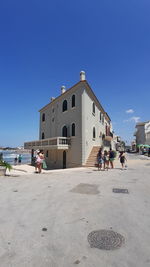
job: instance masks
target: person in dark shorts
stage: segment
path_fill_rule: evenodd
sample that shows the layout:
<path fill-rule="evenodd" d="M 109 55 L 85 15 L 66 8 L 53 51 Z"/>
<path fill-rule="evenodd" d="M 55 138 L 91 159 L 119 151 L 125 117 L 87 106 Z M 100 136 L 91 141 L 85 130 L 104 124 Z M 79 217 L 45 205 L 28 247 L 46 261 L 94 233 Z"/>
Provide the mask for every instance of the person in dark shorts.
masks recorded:
<path fill-rule="evenodd" d="M 125 167 L 125 161 L 127 161 L 127 160 L 123 151 L 121 152 L 120 153 L 119 157 L 122 168 L 122 171 Z"/>
<path fill-rule="evenodd" d="M 21 164 L 22 159 L 22 155 L 20 154 L 19 153 L 18 159 L 18 163 Z"/>
<path fill-rule="evenodd" d="M 109 159 L 110 165 L 113 170 L 114 167 L 114 163 L 115 155 L 113 150 L 111 149 L 110 148 L 109 155 Z"/>

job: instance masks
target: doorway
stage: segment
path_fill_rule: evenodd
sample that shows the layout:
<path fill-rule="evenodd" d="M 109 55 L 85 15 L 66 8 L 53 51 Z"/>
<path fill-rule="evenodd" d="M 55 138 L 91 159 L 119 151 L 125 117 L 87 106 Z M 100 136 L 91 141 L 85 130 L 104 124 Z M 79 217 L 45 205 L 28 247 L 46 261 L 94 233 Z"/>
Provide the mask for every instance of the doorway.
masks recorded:
<path fill-rule="evenodd" d="M 67 168 L 66 167 L 66 151 L 63 151 L 63 169 Z"/>

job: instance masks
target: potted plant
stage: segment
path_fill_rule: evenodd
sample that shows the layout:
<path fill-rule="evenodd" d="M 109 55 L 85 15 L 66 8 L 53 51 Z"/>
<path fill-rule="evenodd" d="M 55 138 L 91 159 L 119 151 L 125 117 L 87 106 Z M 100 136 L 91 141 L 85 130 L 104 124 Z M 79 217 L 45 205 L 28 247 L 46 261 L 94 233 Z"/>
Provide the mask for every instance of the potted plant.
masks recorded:
<path fill-rule="evenodd" d="M 3 160 L 0 160 L 0 176 L 2 176 L 6 175 L 6 171 L 8 168 L 9 172 L 12 168 L 12 166 L 10 164 Z"/>

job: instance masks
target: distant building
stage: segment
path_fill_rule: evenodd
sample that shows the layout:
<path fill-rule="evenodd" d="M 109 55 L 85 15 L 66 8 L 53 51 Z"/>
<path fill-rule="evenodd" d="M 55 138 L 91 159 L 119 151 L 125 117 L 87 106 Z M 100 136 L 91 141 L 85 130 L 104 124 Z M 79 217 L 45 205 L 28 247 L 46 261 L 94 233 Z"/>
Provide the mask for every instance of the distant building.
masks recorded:
<path fill-rule="evenodd" d="M 132 140 L 134 141 L 131 141 L 131 150 L 135 152 L 136 152 L 136 140 Z"/>
<path fill-rule="evenodd" d="M 111 120 L 92 90 L 85 78 L 85 72 L 80 72 L 80 81 L 69 89 L 67 91 L 64 85 L 61 88 L 61 94 L 56 98 L 51 98 L 51 102 L 49 103 L 40 110 L 40 119 L 39 140 L 27 142 L 23 145 L 27 149 L 32 149 L 32 153 L 33 155 L 33 150 L 42 149 L 45 155 L 48 168 L 65 168 L 89 165 L 94 165 L 96 159 L 91 155 L 96 154 L 101 146 L 108 150 L 113 146 L 113 137 Z"/>
<path fill-rule="evenodd" d="M 136 124 L 136 133 L 135 131 L 134 135 L 136 138 L 136 145 L 140 145 L 141 144 L 146 145 L 150 145 L 150 121 L 146 121 L 148 122 L 140 122 Z"/>
<path fill-rule="evenodd" d="M 119 136 L 114 136 L 113 141 L 115 145 L 116 150 L 119 151 L 125 151 L 125 143 L 122 139 L 121 141 L 121 137 Z"/>

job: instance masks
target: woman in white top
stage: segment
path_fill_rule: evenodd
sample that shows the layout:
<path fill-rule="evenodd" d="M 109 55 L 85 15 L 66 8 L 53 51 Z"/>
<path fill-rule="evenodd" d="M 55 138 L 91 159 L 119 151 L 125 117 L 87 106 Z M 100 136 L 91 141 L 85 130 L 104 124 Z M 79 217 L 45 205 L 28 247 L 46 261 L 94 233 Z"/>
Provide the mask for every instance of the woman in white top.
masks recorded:
<path fill-rule="evenodd" d="M 41 173 L 43 161 L 44 159 L 44 155 L 42 151 L 41 151 L 37 153 L 36 160 L 36 171 L 38 168 L 38 173 Z"/>

